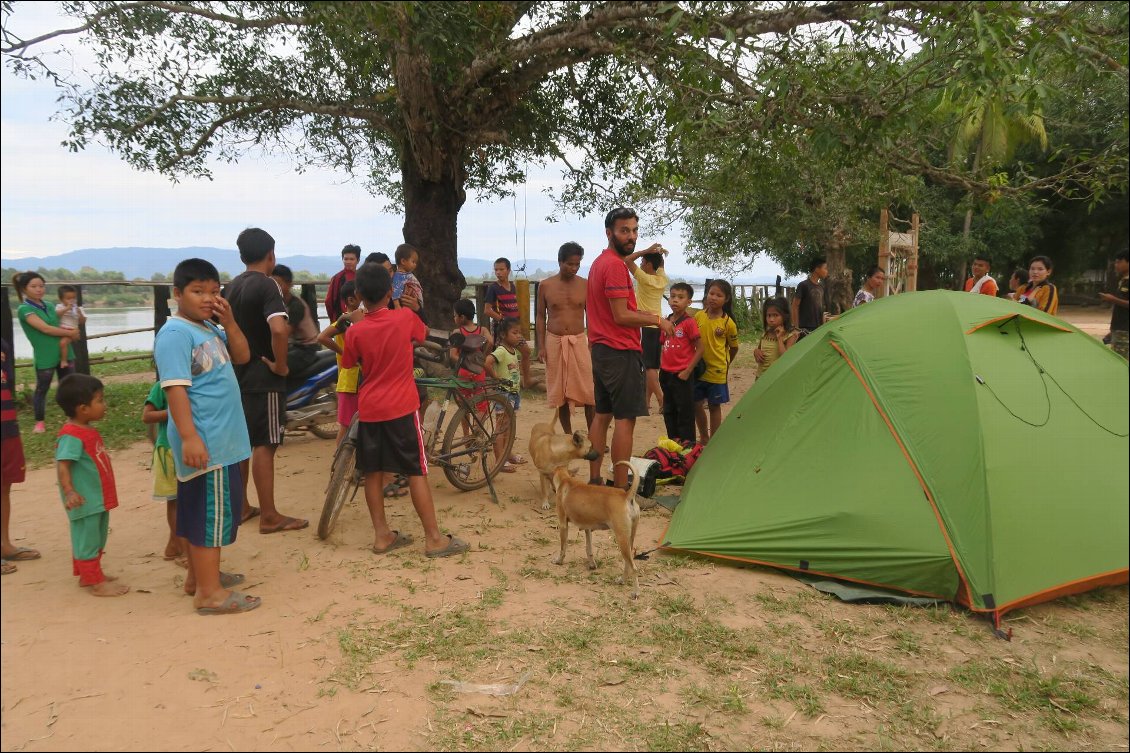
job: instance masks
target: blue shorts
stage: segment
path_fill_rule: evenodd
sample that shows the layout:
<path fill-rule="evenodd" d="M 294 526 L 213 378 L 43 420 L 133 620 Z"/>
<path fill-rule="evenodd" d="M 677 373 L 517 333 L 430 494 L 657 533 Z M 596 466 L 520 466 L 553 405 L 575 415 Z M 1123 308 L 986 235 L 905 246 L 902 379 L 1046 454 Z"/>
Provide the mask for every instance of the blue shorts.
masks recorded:
<path fill-rule="evenodd" d="M 515 412 L 519 410 L 521 402 L 521 393 L 504 391 L 501 394 L 509 400 Z M 495 412 L 501 412 L 504 410 L 501 405 L 495 404 Z"/>
<path fill-rule="evenodd" d="M 705 400 L 711 405 L 720 405 L 729 402 L 728 385 L 725 383 L 719 384 L 707 382 L 699 380 L 695 382 L 693 393 L 693 400 L 697 403 Z"/>
<path fill-rule="evenodd" d="M 177 535 L 187 539 L 192 545 L 200 547 L 219 547 L 233 544 L 242 518 L 243 496 L 243 486 L 239 463 L 210 470 L 188 480 L 177 482 Z"/>

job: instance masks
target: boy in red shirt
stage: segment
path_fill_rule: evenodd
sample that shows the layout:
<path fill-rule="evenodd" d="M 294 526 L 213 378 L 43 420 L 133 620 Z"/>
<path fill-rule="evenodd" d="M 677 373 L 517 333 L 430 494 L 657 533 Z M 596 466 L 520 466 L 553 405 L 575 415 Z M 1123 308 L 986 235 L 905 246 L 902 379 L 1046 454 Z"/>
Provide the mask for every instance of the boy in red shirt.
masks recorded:
<path fill-rule="evenodd" d="M 130 589 L 102 571 L 101 562 L 109 528 L 109 511 L 118 506 L 115 481 L 110 459 L 100 434 L 91 424 L 102 419 L 106 412 L 102 383 L 97 378 L 83 374 L 70 374 L 60 381 L 55 398 L 69 419 L 59 430 L 55 453 L 59 491 L 69 519 L 73 551 L 73 574 L 79 576 L 79 586 L 90 588 L 94 596 L 121 597 Z"/>
<path fill-rule="evenodd" d="M 674 326 L 674 334 L 660 333 L 660 382 L 663 393 L 663 414 L 668 437 L 677 440 L 695 441 L 695 423 L 693 393 L 694 383 L 693 375 L 695 366 L 700 362 L 705 349 L 695 319 L 685 314 L 693 296 L 693 289 L 688 283 L 677 283 L 671 286 L 669 303 L 672 313 L 668 318 Z"/>
<path fill-rule="evenodd" d="M 389 529 L 384 506 L 384 475 L 398 473 L 407 476 L 413 505 L 423 525 L 425 536 L 425 554 L 430 558 L 451 556 L 469 550 L 469 545 L 457 537 L 440 533 L 427 478 L 427 463 L 418 412 L 420 401 L 413 375 L 413 343 L 426 340 L 427 328 L 412 309 L 388 309 L 393 281 L 387 270 L 377 263 L 365 263 L 357 271 L 354 281 L 355 288 L 368 314 L 346 331 L 341 363 L 342 369 L 360 365 L 362 378 L 358 394 L 359 429 L 358 433 L 357 466 L 364 475 L 366 500 L 373 524 L 375 537 L 372 551 L 380 555 L 409 545 L 414 541 L 410 535 Z"/>

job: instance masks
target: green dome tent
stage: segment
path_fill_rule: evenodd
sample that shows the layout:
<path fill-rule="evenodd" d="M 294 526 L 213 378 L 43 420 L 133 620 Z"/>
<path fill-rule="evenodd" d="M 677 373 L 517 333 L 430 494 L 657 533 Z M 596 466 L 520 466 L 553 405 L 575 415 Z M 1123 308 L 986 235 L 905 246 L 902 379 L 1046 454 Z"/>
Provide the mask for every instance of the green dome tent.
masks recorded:
<path fill-rule="evenodd" d="M 850 311 L 799 342 L 737 403 L 693 468 L 661 546 L 811 573 L 959 603 L 999 620 L 1004 611 L 1102 585 L 1128 582 L 1128 417 L 1130 405 L 1127 363 L 1092 337 L 1057 318 L 1006 300 L 949 291 L 930 291 L 889 297 Z"/>

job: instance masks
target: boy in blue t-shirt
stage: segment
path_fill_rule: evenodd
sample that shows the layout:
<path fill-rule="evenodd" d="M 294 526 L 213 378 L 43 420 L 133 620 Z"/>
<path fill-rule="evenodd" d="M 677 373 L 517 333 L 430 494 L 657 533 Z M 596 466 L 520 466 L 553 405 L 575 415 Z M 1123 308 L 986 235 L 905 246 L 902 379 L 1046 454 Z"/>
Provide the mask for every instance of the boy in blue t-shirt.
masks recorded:
<path fill-rule="evenodd" d="M 219 273 L 212 264 L 199 258 L 180 261 L 173 274 L 173 293 L 179 310 L 158 332 L 153 354 L 169 408 L 168 436 L 177 475 L 177 535 L 188 541 L 189 555 L 185 591 L 194 596 L 196 611 L 201 614 L 225 614 L 248 611 L 259 606 L 261 599 L 228 589 L 244 580 L 244 575 L 220 573 L 221 547 L 233 543 L 242 517 L 243 485 L 238 464 L 250 457 L 251 451 L 234 365 L 250 361 L 250 349 L 227 301 L 220 295 Z M 215 314 L 224 330 L 210 321 Z"/>

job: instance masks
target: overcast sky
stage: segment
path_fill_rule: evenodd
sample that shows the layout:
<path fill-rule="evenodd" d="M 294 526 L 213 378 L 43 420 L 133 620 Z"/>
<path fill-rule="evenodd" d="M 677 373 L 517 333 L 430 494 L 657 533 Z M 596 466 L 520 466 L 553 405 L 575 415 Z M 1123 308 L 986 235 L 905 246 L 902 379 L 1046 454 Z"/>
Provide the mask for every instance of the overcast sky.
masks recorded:
<path fill-rule="evenodd" d="M 345 243 L 358 243 L 364 251 L 389 250 L 402 241 L 402 217 L 381 212 L 386 200 L 374 197 L 342 174 L 311 169 L 299 175 L 285 158 L 267 159 L 248 157 L 235 165 L 215 164 L 213 180 L 186 180 L 176 185 L 158 174 L 137 172 L 96 143 L 75 154 L 60 146 L 67 134 L 67 125 L 51 118 L 58 111 L 55 88 L 47 81 L 30 81 L 13 76 L 5 64 L 2 74 L 0 118 L 0 254 L 5 260 L 62 253 L 80 248 L 144 246 L 157 247 L 211 246 L 231 249 L 240 230 L 249 226 L 263 227 L 275 237 L 281 254 L 338 254 Z M 467 202 L 459 216 L 459 253 L 461 257 L 491 259 L 505 254 L 517 264 L 523 258 L 553 258 L 562 242 L 577 241 L 592 255 L 605 245 L 602 221 L 605 208 L 586 218 L 567 216 L 555 223 L 545 221 L 554 208 L 542 189 L 558 178 L 555 172 L 542 172 L 517 190 L 515 198 L 487 203 Z M 22 38 L 75 24 L 73 20 L 55 14 L 54 3 L 18 3 L 9 23 Z M 679 227 L 656 232 L 642 216 L 639 247 L 658 241 L 672 252 L 667 263 L 672 273 L 697 277 L 710 275 L 708 270 L 687 265 Z M 762 259 L 747 276 L 775 275 L 781 272 L 775 263 Z"/>

